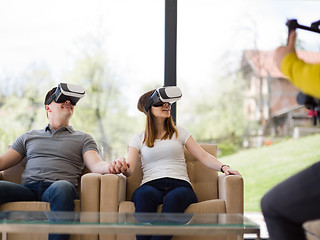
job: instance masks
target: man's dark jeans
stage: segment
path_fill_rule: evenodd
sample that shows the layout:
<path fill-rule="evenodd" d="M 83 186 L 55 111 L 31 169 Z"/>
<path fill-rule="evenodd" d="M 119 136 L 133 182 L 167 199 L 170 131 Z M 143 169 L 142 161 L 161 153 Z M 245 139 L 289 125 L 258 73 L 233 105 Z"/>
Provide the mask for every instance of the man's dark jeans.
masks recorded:
<path fill-rule="evenodd" d="M 67 181 L 60 180 L 55 182 L 36 182 L 24 185 L 22 185 L 6 181 L 0 181 L 0 204 L 17 201 L 38 201 L 49 202 L 51 211 L 74 211 L 74 200 L 79 198 L 76 190 L 73 184 Z M 68 240 L 70 235 L 61 234 L 50 234 L 49 237 L 50 240 Z"/>
<path fill-rule="evenodd" d="M 269 191 L 263 198 L 261 202 L 261 207 L 268 228 L 270 240 L 305 240 L 306 238 L 302 224 L 308 220 L 312 220 L 320 218 L 320 162 L 317 163 L 282 182 Z"/>

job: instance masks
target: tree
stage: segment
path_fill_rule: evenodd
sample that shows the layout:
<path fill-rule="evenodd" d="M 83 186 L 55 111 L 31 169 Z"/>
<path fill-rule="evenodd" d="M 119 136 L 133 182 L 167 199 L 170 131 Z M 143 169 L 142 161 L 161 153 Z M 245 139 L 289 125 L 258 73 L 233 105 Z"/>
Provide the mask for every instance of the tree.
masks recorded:
<path fill-rule="evenodd" d="M 98 142 L 100 147 L 100 151 L 103 159 L 110 160 L 113 156 L 114 151 L 118 152 L 118 146 L 122 145 L 124 150 L 128 140 L 128 136 L 131 136 L 134 126 L 131 131 L 129 127 L 133 127 L 136 121 L 127 115 L 126 105 L 121 102 L 121 80 L 114 74 L 109 65 L 106 52 L 101 41 L 97 38 L 92 37 L 86 42 L 85 46 L 81 52 L 81 56 L 76 60 L 74 70 L 65 78 L 69 82 L 76 82 L 84 86 L 87 95 L 81 100 L 82 102 L 80 106 L 81 110 L 77 111 L 72 121 L 77 127 L 77 129 L 85 129 L 95 136 L 99 136 Z"/>
<path fill-rule="evenodd" d="M 244 80 L 240 77 L 233 78 L 235 79 L 225 77 L 224 79 L 219 81 L 220 85 L 219 86 L 220 91 L 211 91 L 211 93 L 207 93 L 203 92 L 202 96 L 197 100 L 193 101 L 193 106 L 189 110 L 192 114 L 186 124 L 196 139 L 201 142 L 223 142 L 227 141 L 237 146 L 240 144 L 241 138 L 244 132 L 246 124 L 243 113 L 244 85 Z"/>
<path fill-rule="evenodd" d="M 26 70 L 22 73 L 17 75 L 7 75 L 0 79 L 2 86 L 0 94 L 0 117 L 1 121 L 0 128 L 0 151 L 3 152 L 7 149 L 8 145 L 12 144 L 17 137 L 25 132 L 30 130 L 33 128 L 42 128 L 46 122 L 43 101 L 47 90 L 53 86 L 50 72 L 46 66 L 42 64 L 35 64 L 35 63 L 28 66 Z"/>
<path fill-rule="evenodd" d="M 26 100 L 26 104 L 25 109 L 29 110 L 22 112 L 19 118 L 23 120 L 26 126 L 26 131 L 35 128 L 41 128 L 46 120 L 45 118 L 44 105 L 44 99 L 47 91 L 51 89 L 55 84 L 52 78 L 50 71 L 45 64 L 38 64 L 34 63 L 29 66 L 26 71 L 22 73 L 20 78 L 21 86 L 21 98 Z M 39 112 L 41 114 L 38 116 Z"/>

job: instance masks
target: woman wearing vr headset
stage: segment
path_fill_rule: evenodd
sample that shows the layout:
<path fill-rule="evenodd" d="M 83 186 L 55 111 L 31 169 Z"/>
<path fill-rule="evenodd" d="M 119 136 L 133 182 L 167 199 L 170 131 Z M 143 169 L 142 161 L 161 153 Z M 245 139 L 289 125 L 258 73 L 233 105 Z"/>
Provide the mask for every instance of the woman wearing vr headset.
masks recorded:
<path fill-rule="evenodd" d="M 141 154 L 141 159 L 143 174 L 143 179 L 140 187 L 136 189 L 132 197 L 135 207 L 135 212 L 157 212 L 158 205 L 163 204 L 162 212 L 175 213 L 183 212 L 190 204 L 198 202 L 196 195 L 193 190 L 188 176 L 184 154 L 184 146 L 197 158 L 208 167 L 223 172 L 227 175 L 240 175 L 238 171 L 231 169 L 228 165 L 224 165 L 213 156 L 203 150 L 188 131 L 181 127 L 175 126 L 170 113 L 171 107 L 171 102 L 179 100 L 181 96 L 181 92 L 179 88 L 175 87 L 166 87 L 150 91 L 142 95 L 139 100 L 137 106 L 140 111 L 146 113 L 146 122 L 145 131 L 136 134 L 129 143 L 127 162 L 125 160 L 113 162 L 114 168 L 114 173 L 122 173 L 129 177 L 134 171 L 139 154 Z M 137 236 L 137 240 L 148 239 L 171 239 L 171 236 Z"/>

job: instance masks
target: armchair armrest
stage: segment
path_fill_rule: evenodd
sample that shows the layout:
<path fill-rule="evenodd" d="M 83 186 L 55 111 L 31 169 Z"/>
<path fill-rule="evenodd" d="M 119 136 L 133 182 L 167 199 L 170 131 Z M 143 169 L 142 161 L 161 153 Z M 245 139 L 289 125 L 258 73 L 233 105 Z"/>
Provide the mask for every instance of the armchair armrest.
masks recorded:
<path fill-rule="evenodd" d="M 101 174 L 93 173 L 86 173 L 88 174 L 84 174 L 81 178 L 81 189 L 80 193 L 81 205 L 81 211 L 92 212 L 99 212 L 100 208 L 100 184 Z"/>
<path fill-rule="evenodd" d="M 223 174 L 218 176 L 218 182 L 219 190 L 218 188 L 219 199 L 223 199 L 225 201 L 226 205 L 226 213 L 239 213 L 243 214 L 243 204 L 244 200 L 243 189 L 243 179 L 241 176 L 231 175 L 227 176 Z"/>
<path fill-rule="evenodd" d="M 120 201 L 125 201 L 126 191 L 126 178 L 125 176 L 121 174 L 117 175 L 111 174 L 101 175 L 101 182 L 100 211 L 103 212 L 118 212 L 119 206 Z"/>

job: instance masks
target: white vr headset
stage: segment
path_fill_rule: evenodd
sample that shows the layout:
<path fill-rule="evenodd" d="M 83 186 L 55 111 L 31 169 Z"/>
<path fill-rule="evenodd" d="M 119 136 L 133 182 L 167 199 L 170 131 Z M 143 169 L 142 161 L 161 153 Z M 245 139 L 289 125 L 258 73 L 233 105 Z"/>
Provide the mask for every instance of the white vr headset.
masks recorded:
<path fill-rule="evenodd" d="M 157 88 L 153 94 L 152 94 L 147 103 L 144 109 L 146 114 L 149 109 L 152 106 L 156 107 L 161 106 L 165 103 L 167 103 L 171 104 L 181 99 L 182 95 L 181 91 L 178 87 L 174 86 L 167 86 L 165 87 Z"/>
<path fill-rule="evenodd" d="M 46 103 L 46 105 L 48 105 L 53 101 L 55 101 L 57 103 L 62 103 L 68 100 L 70 101 L 73 106 L 75 106 L 78 101 L 85 95 L 85 91 L 84 90 L 81 86 L 73 84 L 67 83 L 60 83 L 57 87 L 56 91 L 52 94 Z"/>

